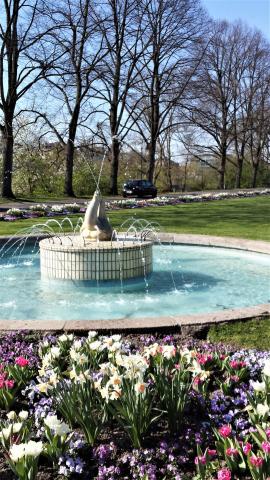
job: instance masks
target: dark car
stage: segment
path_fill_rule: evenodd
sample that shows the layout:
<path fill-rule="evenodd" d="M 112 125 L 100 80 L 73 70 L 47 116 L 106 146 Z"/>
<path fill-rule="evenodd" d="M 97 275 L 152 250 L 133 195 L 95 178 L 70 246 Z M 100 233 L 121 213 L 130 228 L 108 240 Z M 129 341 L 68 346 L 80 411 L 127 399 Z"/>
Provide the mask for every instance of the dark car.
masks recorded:
<path fill-rule="evenodd" d="M 157 188 L 154 186 L 152 182 L 145 180 L 130 180 L 123 185 L 123 196 L 126 197 L 130 196 L 130 197 L 134 196 L 139 197 L 145 197 L 149 196 L 153 198 L 157 197 Z"/>

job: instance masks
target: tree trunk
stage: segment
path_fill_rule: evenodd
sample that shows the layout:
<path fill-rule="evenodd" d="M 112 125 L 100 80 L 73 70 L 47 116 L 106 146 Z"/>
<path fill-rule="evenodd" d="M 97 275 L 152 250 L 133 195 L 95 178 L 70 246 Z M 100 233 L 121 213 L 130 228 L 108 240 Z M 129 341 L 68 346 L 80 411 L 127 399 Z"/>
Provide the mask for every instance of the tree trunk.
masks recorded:
<path fill-rule="evenodd" d="M 225 190 L 225 178 L 226 160 L 227 160 L 226 155 L 226 147 L 223 147 L 222 151 L 220 168 L 219 171 L 220 176 L 219 177 L 219 189 Z"/>
<path fill-rule="evenodd" d="M 111 163 L 110 184 L 110 194 L 114 195 L 118 195 L 118 187 L 117 182 L 118 178 L 119 160 L 120 146 L 119 141 L 115 138 L 113 138 L 111 150 Z"/>
<path fill-rule="evenodd" d="M 253 166 L 253 172 L 252 183 L 251 187 L 254 188 L 256 187 L 257 183 L 257 176 L 258 172 L 259 162 L 258 163 L 254 163 Z"/>
<path fill-rule="evenodd" d="M 241 188 L 242 168 L 243 170 L 243 159 L 239 159 L 238 161 L 236 174 L 235 183 L 235 188 Z"/>
<path fill-rule="evenodd" d="M 80 104 L 78 101 L 75 106 L 69 126 L 69 136 L 66 147 L 66 159 L 65 180 L 64 193 L 71 197 L 75 197 L 73 186 L 73 178 L 74 156 L 75 148 L 74 144 L 76 136 L 77 129 L 79 116 L 80 112 Z M 80 91 L 77 96 L 80 98 Z"/>
<path fill-rule="evenodd" d="M 172 178 L 172 174 L 171 157 L 169 153 L 168 160 L 167 173 L 168 183 L 169 191 L 172 192 L 173 190 Z"/>
<path fill-rule="evenodd" d="M 148 147 L 148 157 L 149 161 L 148 174 L 148 180 L 151 182 L 155 181 L 154 180 L 155 163 L 156 151 L 156 142 L 155 140 L 151 142 Z"/>
<path fill-rule="evenodd" d="M 2 197 L 11 198 L 15 198 L 12 189 L 12 180 L 13 158 L 13 152 L 14 142 L 12 121 L 5 121 L 5 125 L 2 129 L 3 153 L 3 157 L 2 190 Z"/>
<path fill-rule="evenodd" d="M 66 158 L 65 165 L 66 163 L 65 174 L 65 178 L 64 193 L 69 196 L 71 197 L 75 197 L 75 195 L 73 189 L 73 176 L 74 154 L 74 139 L 70 138 L 69 138 L 67 143 L 66 150 Z"/>
<path fill-rule="evenodd" d="M 185 163 L 184 172 L 184 180 L 182 186 L 182 192 L 185 192 L 186 190 L 187 178 L 188 168 L 188 164 L 189 160 L 187 159 Z"/>

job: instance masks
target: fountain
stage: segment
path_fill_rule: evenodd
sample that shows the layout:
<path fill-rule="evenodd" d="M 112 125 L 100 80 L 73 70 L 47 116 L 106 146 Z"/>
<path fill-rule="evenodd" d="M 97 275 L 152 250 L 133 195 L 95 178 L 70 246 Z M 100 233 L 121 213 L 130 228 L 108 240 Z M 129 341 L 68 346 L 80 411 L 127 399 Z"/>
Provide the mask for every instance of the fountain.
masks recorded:
<path fill-rule="evenodd" d="M 19 232 L 0 244 L 0 320 L 15 327 L 16 321 L 40 320 L 46 328 L 48 320 L 64 322 L 68 325 L 70 321 L 100 320 L 98 328 L 107 320 L 111 321 L 110 328 L 114 328 L 119 320 L 129 327 L 140 320 L 142 327 L 159 324 L 165 326 L 179 324 L 183 321 L 183 315 L 192 314 L 199 317 L 196 321 L 201 322 L 201 314 L 213 312 L 214 321 L 228 311 L 235 312 L 238 308 L 258 306 L 261 312 L 265 312 L 266 304 L 269 300 L 269 279 L 270 259 L 267 248 L 254 245 L 242 240 L 234 246 L 235 241 L 231 241 L 231 248 L 219 248 L 230 246 L 228 240 L 218 241 L 214 236 L 211 248 L 208 237 L 200 247 L 196 241 L 193 246 L 189 235 L 183 241 L 183 235 L 173 234 L 173 244 L 169 234 L 158 234 L 155 223 L 132 218 L 121 225 L 119 234 L 113 230 L 105 213 L 105 206 L 99 187 L 104 155 L 97 182 L 93 174 L 97 190 L 87 208 L 84 219 L 80 218 L 74 228 L 72 221 L 67 217 L 60 221 L 51 219 Z M 65 233 L 67 226 L 70 233 Z"/>
<path fill-rule="evenodd" d="M 112 229 L 105 212 L 105 204 L 98 189 L 97 189 L 86 211 L 83 223 L 80 230 L 80 234 L 54 236 L 41 240 L 39 244 L 40 248 L 41 276 L 54 279 L 85 280 L 120 280 L 138 277 L 144 277 L 152 272 L 152 241 L 146 240 L 144 235 L 138 238 L 119 237 Z"/>

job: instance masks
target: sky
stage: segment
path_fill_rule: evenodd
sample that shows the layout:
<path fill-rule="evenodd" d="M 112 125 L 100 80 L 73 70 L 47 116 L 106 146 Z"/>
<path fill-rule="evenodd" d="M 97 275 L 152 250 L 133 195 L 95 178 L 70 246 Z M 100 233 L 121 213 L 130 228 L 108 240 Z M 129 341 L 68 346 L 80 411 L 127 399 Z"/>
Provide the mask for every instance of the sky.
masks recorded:
<path fill-rule="evenodd" d="M 213 19 L 225 19 L 231 21 L 239 19 L 244 21 L 252 27 L 256 27 L 262 31 L 266 37 L 270 40 L 270 0 L 202 0 L 203 5 Z"/>

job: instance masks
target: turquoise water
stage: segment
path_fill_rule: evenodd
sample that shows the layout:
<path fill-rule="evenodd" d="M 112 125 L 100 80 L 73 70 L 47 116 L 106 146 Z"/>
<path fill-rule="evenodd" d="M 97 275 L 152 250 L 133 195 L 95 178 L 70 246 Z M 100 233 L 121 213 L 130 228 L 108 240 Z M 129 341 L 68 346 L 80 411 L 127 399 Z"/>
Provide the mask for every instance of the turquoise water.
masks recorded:
<path fill-rule="evenodd" d="M 66 320 L 131 318 L 162 316 L 171 316 L 185 314 L 195 314 L 253 305 L 270 302 L 270 256 L 234 250 L 215 248 L 175 245 L 177 246 L 155 246 L 153 251 L 154 259 L 154 270 L 151 276 L 145 280 L 125 281 L 122 287 L 120 281 L 96 284 L 88 282 L 56 281 L 40 279 L 39 256 L 27 250 L 19 257 L 4 256 L 0 261 L 0 318 L 7 320 L 23 319 L 50 320 Z"/>

